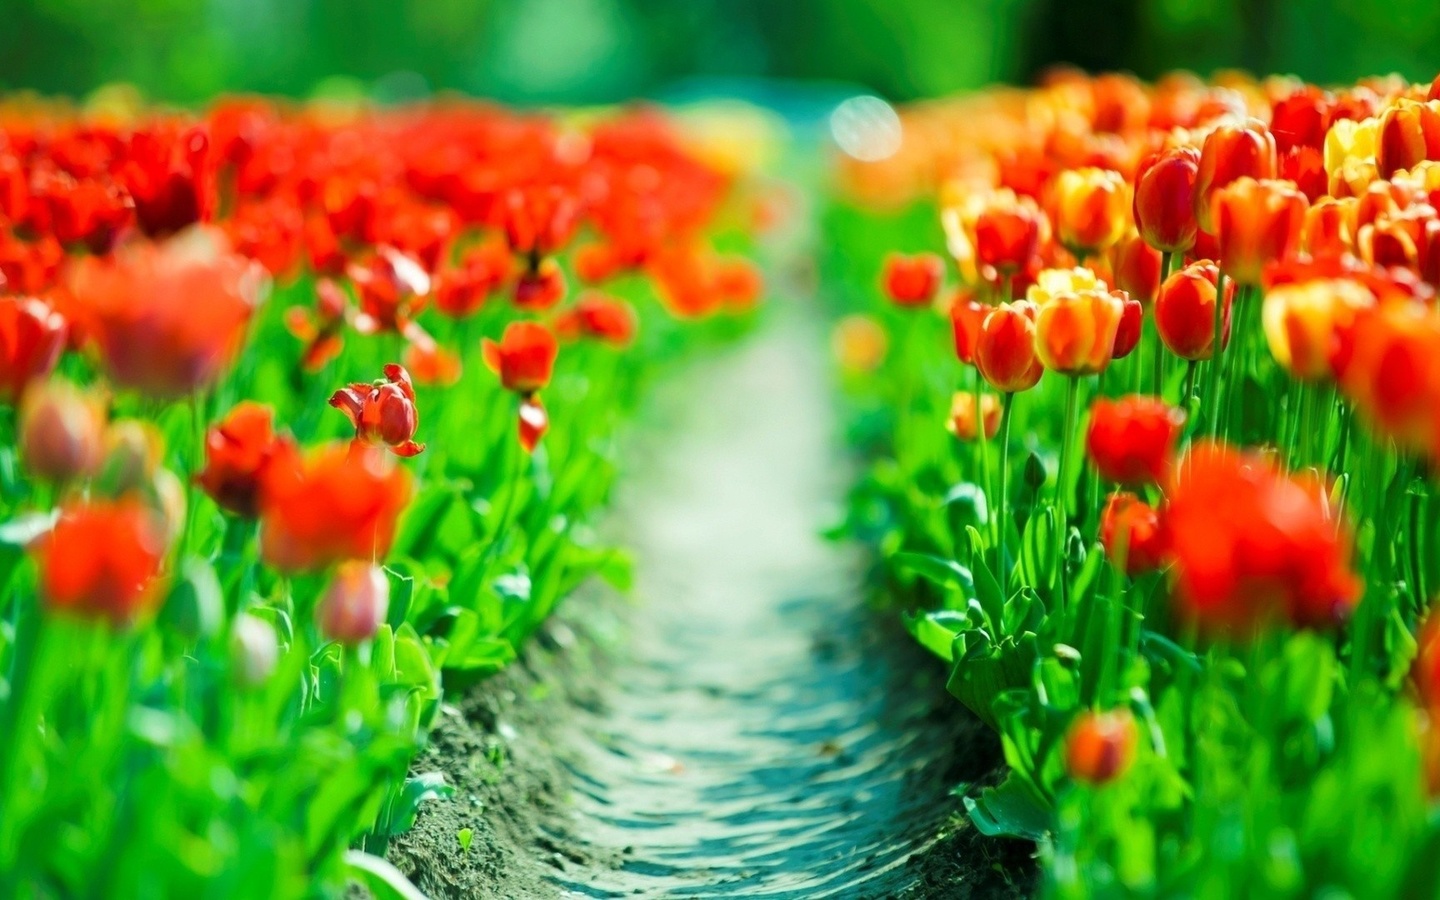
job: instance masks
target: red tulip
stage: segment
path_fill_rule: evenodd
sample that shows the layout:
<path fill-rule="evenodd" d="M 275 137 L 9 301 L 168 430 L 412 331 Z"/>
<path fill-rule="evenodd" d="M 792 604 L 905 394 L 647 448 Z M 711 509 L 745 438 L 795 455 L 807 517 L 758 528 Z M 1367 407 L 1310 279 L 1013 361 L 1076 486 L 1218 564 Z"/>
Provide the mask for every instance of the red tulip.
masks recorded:
<path fill-rule="evenodd" d="M 1125 358 L 1137 347 L 1142 333 L 1143 309 L 1139 301 L 1124 295 L 1122 291 L 1115 293 L 1121 296 L 1123 305 L 1120 319 L 1117 328 L 1112 353 L 1112 360 Z"/>
<path fill-rule="evenodd" d="M 1115 285 L 1144 307 L 1150 306 L 1156 297 L 1162 277 L 1161 266 L 1162 261 L 1161 254 L 1138 235 L 1133 234 L 1116 243 L 1111 254 L 1111 267 Z"/>
<path fill-rule="evenodd" d="M 331 444 L 303 458 L 292 444 L 280 443 L 265 474 L 261 495 L 261 554 L 267 563 L 285 572 L 314 571 L 345 560 L 380 560 L 388 553 L 395 532 L 396 520 L 410 499 L 410 479 L 405 470 L 394 465 L 376 449 L 363 444 Z"/>
<path fill-rule="evenodd" d="M 1163 521 L 1174 573 L 1174 598 L 1186 613 L 1211 630 L 1243 630 L 1276 619 L 1301 627 L 1326 627 L 1344 621 L 1360 596 L 1361 582 L 1351 566 L 1351 536 L 1329 507 L 1324 486 L 1312 480 L 1287 476 L 1259 455 L 1242 453 L 1221 444 L 1197 444 L 1173 469 L 1166 491 L 1168 502 Z"/>
<path fill-rule="evenodd" d="M 55 366 L 66 343 L 67 330 L 65 318 L 40 299 L 16 296 L 0 296 L 0 403 L 16 404 L 29 384 L 49 374 Z"/>
<path fill-rule="evenodd" d="M 118 384 L 161 399 L 183 398 L 212 385 L 233 361 L 243 341 L 247 325 L 264 292 L 267 276 L 262 266 L 223 250 L 224 239 L 217 232 L 190 232 L 161 245 L 130 245 L 107 259 L 92 257 L 80 260 L 70 282 L 81 327 L 96 342 L 106 374 Z"/>
<path fill-rule="evenodd" d="M 975 347 L 975 363 L 982 376 L 997 390 L 1003 393 L 1011 393 L 1030 389 L 1038 382 L 1043 373 L 1044 368 L 1036 349 L 1036 322 L 1038 311 L 1034 304 L 1027 301 L 1000 304 L 985 317 Z"/>
<path fill-rule="evenodd" d="M 1257 179 L 1273 179 L 1278 171 L 1277 150 L 1274 137 L 1259 122 L 1241 126 L 1221 125 L 1207 136 L 1203 145 L 1196 177 L 1192 204 L 1195 218 L 1201 231 L 1214 232 L 1212 195 L 1219 189 L 1242 177 Z"/>
<path fill-rule="evenodd" d="M 935 253 L 923 253 L 909 256 L 891 252 L 885 259 L 882 280 L 886 296 L 898 306 L 907 307 L 930 305 L 938 294 L 945 275 L 944 261 Z"/>
<path fill-rule="evenodd" d="M 356 440 L 364 443 L 387 446 L 397 455 L 403 457 L 416 456 L 426 447 L 412 440 L 418 427 L 418 413 L 412 381 L 404 367 L 391 363 L 384 367 L 385 380 L 371 383 L 354 383 L 332 394 L 329 404 L 345 413 L 356 430 Z"/>
<path fill-rule="evenodd" d="M 974 364 L 976 347 L 984 321 L 992 308 L 977 301 L 972 290 L 961 290 L 954 299 L 950 311 L 952 330 L 957 358 L 963 363 L 969 365 Z"/>
<path fill-rule="evenodd" d="M 568 290 L 564 274 L 554 259 L 547 258 L 538 265 L 535 270 L 522 273 L 516 281 L 513 292 L 513 300 L 516 307 L 523 310 L 546 310 L 552 308 L 563 300 Z"/>
<path fill-rule="evenodd" d="M 1047 225 L 1044 215 L 1029 198 L 1012 199 L 1008 202 L 994 202 L 980 213 L 975 222 L 975 249 L 977 262 L 985 269 L 1000 276 L 1013 275 L 1025 269 L 1038 253 Z M 998 280 L 987 273 L 987 280 Z"/>
<path fill-rule="evenodd" d="M 633 340 L 637 327 L 637 316 L 633 307 L 626 301 L 591 291 L 582 295 L 573 308 L 556 320 L 555 326 L 557 334 L 567 337 L 589 337 L 620 348 L 627 345 Z"/>
<path fill-rule="evenodd" d="M 1211 359 L 1214 349 L 1214 307 L 1218 290 L 1219 271 L 1213 263 L 1202 261 L 1190 265 L 1172 275 L 1162 284 L 1154 309 L 1155 320 L 1159 336 L 1167 348 L 1181 358 L 1194 361 Z M 1222 312 L 1222 342 L 1227 347 L 1230 335 L 1230 320 L 1235 288 L 1234 281 L 1226 281 Z"/>
<path fill-rule="evenodd" d="M 523 395 L 529 395 L 543 388 L 550 380 L 558 350 L 557 342 L 552 332 L 542 324 L 531 322 L 513 322 L 508 325 L 499 343 L 486 339 L 482 344 L 482 354 L 487 366 L 500 375 L 503 386 L 507 389 Z"/>
<path fill-rule="evenodd" d="M 157 516 L 138 499 L 78 502 L 64 506 L 53 529 L 31 547 L 38 563 L 41 593 L 47 610 L 107 621 L 119 627 L 151 614 L 162 595 L 155 586 L 166 549 L 163 528 Z"/>
<path fill-rule="evenodd" d="M 521 403 L 518 416 L 518 438 L 523 449 L 528 453 L 532 453 L 548 430 L 549 424 L 548 413 L 538 395 L 531 395 L 524 398 Z"/>
<path fill-rule="evenodd" d="M 1101 515 L 1099 537 L 1110 559 L 1116 562 L 1123 546 L 1125 572 L 1132 577 L 1158 569 L 1163 565 L 1166 548 L 1158 511 L 1131 493 L 1118 492 L 1111 495 Z"/>
<path fill-rule="evenodd" d="M 1160 483 L 1169 468 L 1185 419 L 1185 413 L 1149 395 L 1130 395 L 1118 400 L 1099 398 L 1092 407 L 1086 443 L 1088 453 L 1100 476 L 1108 480 L 1131 486 Z"/>
<path fill-rule="evenodd" d="M 1379 175 L 1388 180 L 1397 170 L 1409 170 L 1422 161 L 1440 159 L 1440 102 L 1419 102 L 1401 98 L 1381 112 L 1376 139 L 1376 159 Z"/>
<path fill-rule="evenodd" d="M 205 446 L 206 466 L 195 479 L 210 497 L 223 509 L 246 518 L 254 518 L 259 515 L 261 490 L 269 467 L 281 443 L 289 440 L 276 434 L 273 425 L 273 412 L 270 407 L 251 401 L 242 401 L 233 408 L 222 421 L 207 432 Z"/>

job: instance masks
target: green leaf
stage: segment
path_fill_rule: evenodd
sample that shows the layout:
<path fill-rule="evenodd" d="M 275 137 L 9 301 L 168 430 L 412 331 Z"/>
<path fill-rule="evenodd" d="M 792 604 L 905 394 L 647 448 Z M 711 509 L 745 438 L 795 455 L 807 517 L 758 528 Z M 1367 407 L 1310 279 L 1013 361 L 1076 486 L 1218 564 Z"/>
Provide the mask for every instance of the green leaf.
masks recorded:
<path fill-rule="evenodd" d="M 891 558 L 893 563 L 900 568 L 909 570 L 942 587 L 958 589 L 968 598 L 974 596 L 975 585 L 971 571 L 957 562 L 928 554 L 905 551 L 894 554 Z"/>
<path fill-rule="evenodd" d="M 1037 792 L 1029 782 L 1012 774 L 997 787 L 987 789 L 975 798 L 965 798 L 964 803 L 973 823 L 982 834 L 993 837 L 1012 837 L 1036 841 L 1043 840 L 1052 828 L 1052 808 Z"/>
<path fill-rule="evenodd" d="M 955 638 L 969 627 L 969 621 L 964 615 L 952 610 L 940 610 L 911 616 L 907 614 L 902 617 L 905 625 L 915 639 L 925 648 L 947 662 L 953 661 Z"/>
<path fill-rule="evenodd" d="M 59 510 L 53 510 L 49 512 L 37 512 L 27 513 L 9 521 L 0 524 L 0 547 L 14 548 L 23 550 L 34 540 L 52 529 L 59 516 Z"/>
<path fill-rule="evenodd" d="M 442 772 L 435 771 L 413 776 L 406 780 L 402 789 L 392 802 L 387 818 L 386 829 L 389 836 L 394 837 L 409 831 L 414 825 L 420 805 L 427 800 L 448 798 L 454 794 L 454 788 L 448 785 Z"/>
<path fill-rule="evenodd" d="M 367 889 L 376 900 L 428 900 L 423 893 L 392 864 L 383 858 L 356 850 L 348 850 L 343 857 L 348 880 Z"/>

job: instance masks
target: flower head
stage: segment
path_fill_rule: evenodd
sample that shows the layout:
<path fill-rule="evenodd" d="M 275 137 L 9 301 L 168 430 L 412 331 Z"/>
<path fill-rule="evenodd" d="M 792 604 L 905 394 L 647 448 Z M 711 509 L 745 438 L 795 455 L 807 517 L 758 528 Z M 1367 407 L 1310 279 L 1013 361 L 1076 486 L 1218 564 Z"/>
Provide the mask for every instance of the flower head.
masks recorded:
<path fill-rule="evenodd" d="M 1184 412 L 1148 395 L 1130 395 L 1118 400 L 1099 398 L 1092 408 L 1086 443 L 1088 453 L 1099 474 L 1107 480 L 1130 486 L 1160 483 L 1168 471 L 1185 419 Z"/>
<path fill-rule="evenodd" d="M 161 596 L 156 583 L 165 551 L 164 529 L 154 511 L 135 498 L 112 501 L 99 500 L 73 503 L 63 507 L 54 528 L 32 546 L 40 571 L 40 591 L 47 609 L 124 625 L 150 614 Z"/>
<path fill-rule="evenodd" d="M 546 326 L 535 322 L 521 321 L 508 324 L 499 343 L 486 339 L 481 346 L 485 364 L 498 374 L 505 389 L 524 395 L 532 394 L 549 384 L 558 350 L 558 345 L 555 336 Z"/>
<path fill-rule="evenodd" d="M 413 440 L 418 426 L 418 412 L 412 380 L 404 367 L 394 363 L 384 366 L 385 380 L 371 383 L 354 383 L 334 393 L 328 403 L 345 413 L 356 430 L 356 440 L 369 444 L 387 446 L 399 457 L 417 456 L 426 446 Z"/>
<path fill-rule="evenodd" d="M 269 467 L 281 444 L 289 440 L 274 433 L 272 408 L 252 401 L 242 401 L 229 412 L 224 419 L 207 432 L 205 444 L 206 465 L 196 478 L 201 487 L 223 509 L 242 517 L 253 518 L 259 514 L 261 489 Z"/>

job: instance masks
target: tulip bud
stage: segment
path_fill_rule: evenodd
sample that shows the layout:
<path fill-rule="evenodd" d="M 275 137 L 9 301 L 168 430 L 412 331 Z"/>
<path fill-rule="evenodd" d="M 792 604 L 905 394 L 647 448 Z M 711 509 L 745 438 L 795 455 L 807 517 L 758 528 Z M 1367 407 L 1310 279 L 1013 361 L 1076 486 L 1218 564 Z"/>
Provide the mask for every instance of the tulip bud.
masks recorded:
<path fill-rule="evenodd" d="M 883 286 L 886 296 L 898 306 L 906 307 L 923 306 L 932 302 L 939 292 L 945 272 L 943 259 L 933 253 L 924 253 L 908 256 L 892 252 L 886 257 L 882 276 Z"/>
<path fill-rule="evenodd" d="M 105 421 L 104 405 L 97 396 L 83 392 L 70 383 L 56 379 L 39 385 L 28 393 L 20 411 L 19 450 L 26 469 L 37 478 L 57 485 L 92 475 L 100 465 Z"/>
<path fill-rule="evenodd" d="M 1277 363 L 1299 380 L 1313 380 L 1333 376 L 1335 359 L 1342 350 L 1342 335 L 1350 328 L 1361 311 L 1374 307 L 1378 302 L 1373 293 L 1356 281 L 1348 279 L 1326 279 L 1277 286 L 1266 295 L 1262 311 L 1264 333 L 1271 352 Z"/>
<path fill-rule="evenodd" d="M 1118 400 L 1098 399 L 1093 406 L 1086 441 L 1087 451 L 1100 477 L 1126 485 L 1158 484 L 1168 471 L 1185 419 L 1184 412 L 1148 395 L 1131 395 Z"/>
<path fill-rule="evenodd" d="M 1012 393 L 1029 389 L 1037 383 L 1043 373 L 1043 366 L 1036 350 L 1036 322 L 1038 311 L 1034 304 L 1026 300 L 999 305 L 985 317 L 975 347 L 975 363 L 982 376 L 997 390 L 1003 393 Z"/>
<path fill-rule="evenodd" d="M 518 415 L 518 438 L 523 449 L 528 453 L 533 453 L 538 444 L 548 430 L 549 423 L 547 411 L 537 395 L 530 395 L 522 400 Z"/>
<path fill-rule="evenodd" d="M 1137 739 L 1137 730 L 1132 716 L 1124 709 L 1100 713 L 1086 711 L 1079 715 L 1068 731 L 1065 752 L 1066 767 L 1070 776 L 1077 781 L 1095 785 L 1103 785 L 1123 775 L 1133 762 Z"/>
<path fill-rule="evenodd" d="M 241 688 L 254 688 L 263 685 L 274 671 L 279 657 L 279 650 L 276 632 L 271 624 L 251 614 L 241 614 L 233 622 L 231 640 L 231 664 L 235 679 Z"/>
<path fill-rule="evenodd" d="M 1124 359 L 1137 347 L 1141 336 L 1143 319 L 1143 308 L 1138 301 L 1127 296 L 1122 292 L 1114 292 L 1121 296 L 1123 305 L 1120 319 L 1117 328 L 1112 353 L 1112 360 Z"/>
<path fill-rule="evenodd" d="M 1193 246 L 1198 228 L 1194 206 L 1194 195 L 1199 168 L 1200 152 L 1190 147 L 1177 147 L 1145 160 L 1137 177 L 1133 205 L 1133 214 L 1136 226 L 1143 240 L 1158 251 L 1183 252 Z"/>
<path fill-rule="evenodd" d="M 1326 197 L 1307 209 L 1302 234 L 1302 248 L 1313 257 L 1337 257 L 1353 251 L 1356 231 L 1356 214 L 1358 202 L 1355 198 L 1336 199 Z"/>
<path fill-rule="evenodd" d="M 54 368 L 66 344 L 67 330 L 65 319 L 43 301 L 33 298 L 13 296 L 0 296 L 0 403 L 16 404 L 28 385 L 48 375 Z M 0 273 L 0 291 L 4 290 L 4 277 Z"/>
<path fill-rule="evenodd" d="M 836 325 L 832 335 L 832 352 L 842 371 L 849 373 L 866 373 L 875 371 L 884 360 L 888 347 L 888 339 L 884 329 L 869 317 L 856 314 L 844 317 Z"/>
<path fill-rule="evenodd" d="M 1163 564 L 1165 547 L 1158 511 L 1127 491 L 1111 494 L 1101 516 L 1099 537 L 1109 559 L 1116 564 L 1123 552 L 1125 573 L 1131 577 L 1157 570 Z"/>
<path fill-rule="evenodd" d="M 1216 301 L 1219 271 L 1213 263 L 1202 261 L 1190 265 L 1172 275 L 1162 284 L 1154 309 L 1155 320 L 1159 336 L 1167 348 L 1181 358 L 1192 361 L 1209 360 L 1214 354 L 1214 305 Z M 1228 346 L 1231 311 L 1235 289 L 1234 281 L 1226 281 L 1222 308 L 1222 341 Z"/>
<path fill-rule="evenodd" d="M 129 492 L 145 490 L 150 484 L 164 454 L 163 438 L 153 424 L 136 420 L 121 420 L 110 425 L 104 436 L 104 456 L 99 478 L 100 486 L 107 495 L 118 496 Z"/>
<path fill-rule="evenodd" d="M 972 292 L 965 291 L 956 297 L 950 311 L 954 342 L 957 358 L 964 364 L 974 364 L 976 344 L 985 318 L 992 308 L 976 301 Z"/>
<path fill-rule="evenodd" d="M 1285 259 L 1299 250 L 1308 202 L 1304 195 L 1285 182 L 1256 180 L 1241 178 L 1216 192 L 1213 199 L 1215 232 L 1225 273 L 1239 285 L 1259 285 L 1265 264 Z"/>
<path fill-rule="evenodd" d="M 1376 144 L 1376 163 L 1380 177 L 1389 179 L 1396 171 L 1410 169 L 1422 161 L 1440 159 L 1440 102 L 1423 103 L 1401 98 L 1381 113 L 1377 127 Z"/>
<path fill-rule="evenodd" d="M 1095 168 L 1061 171 L 1055 182 L 1055 225 L 1057 238 L 1061 244 L 1080 257 L 1106 250 L 1120 238 L 1129 224 L 1127 214 L 1130 204 L 1130 198 L 1124 178 L 1117 172 Z"/>
<path fill-rule="evenodd" d="M 524 395 L 531 394 L 549 384 L 559 347 L 552 332 L 542 324 L 522 321 L 509 323 L 499 343 L 486 339 L 482 345 L 482 356 L 487 366 L 499 374 L 504 388 Z"/>
<path fill-rule="evenodd" d="M 1012 195 L 1000 194 L 980 213 L 975 222 L 975 256 L 982 269 L 981 274 L 989 280 L 998 280 L 997 276 L 1013 275 L 1025 269 L 1038 252 L 1047 226 L 1045 216 L 1028 197 L 1016 198 Z"/>
<path fill-rule="evenodd" d="M 998 399 L 993 394 L 982 394 L 980 400 L 980 411 L 977 416 L 975 393 L 968 391 L 960 391 L 953 394 L 950 412 L 945 428 L 960 441 L 974 441 L 979 433 L 979 420 L 983 421 L 984 432 L 987 439 L 994 438 L 999 429 L 1001 411 Z"/>
<path fill-rule="evenodd" d="M 357 644 L 372 638 L 380 625 L 384 623 L 389 606 L 389 581 L 383 569 L 373 564 L 358 560 L 347 560 L 338 566 L 329 587 L 317 605 L 317 620 L 322 634 L 329 639 L 344 644 Z"/>
<path fill-rule="evenodd" d="M 1138 235 L 1132 234 L 1116 244 L 1111 253 L 1111 265 L 1115 286 L 1146 307 L 1152 304 L 1158 291 L 1161 279 L 1161 254 Z"/>
<path fill-rule="evenodd" d="M 1219 189 L 1242 177 L 1257 179 L 1273 179 L 1277 173 L 1277 151 L 1274 136 L 1259 123 L 1219 126 L 1207 136 L 1203 145 L 1196 177 L 1193 199 L 1193 211 L 1200 230 L 1214 233 L 1212 195 Z"/>

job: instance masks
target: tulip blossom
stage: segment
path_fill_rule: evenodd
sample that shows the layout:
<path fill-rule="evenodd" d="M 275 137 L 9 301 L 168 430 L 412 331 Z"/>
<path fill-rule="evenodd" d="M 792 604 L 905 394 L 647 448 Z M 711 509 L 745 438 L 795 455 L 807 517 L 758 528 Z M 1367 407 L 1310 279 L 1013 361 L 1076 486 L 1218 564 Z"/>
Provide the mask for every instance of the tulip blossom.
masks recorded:
<path fill-rule="evenodd" d="M 41 595 L 47 610 L 108 622 L 119 627 L 148 616 L 162 597 L 156 583 L 166 549 L 164 532 L 156 515 L 141 501 L 131 498 L 112 501 L 77 502 L 64 506 L 54 527 L 31 547 L 38 564 Z"/>
<path fill-rule="evenodd" d="M 1027 197 L 1017 198 L 1013 195 L 997 194 L 975 220 L 975 258 L 981 269 L 981 273 L 987 280 L 994 281 L 1013 276 L 1027 267 L 1037 254 L 1048 229 L 1048 223 L 1043 212 Z"/>
<path fill-rule="evenodd" d="M 1205 260 L 1190 265 L 1172 275 L 1162 285 L 1153 310 L 1159 338 L 1169 350 L 1184 359 L 1194 361 L 1210 359 L 1214 353 L 1215 305 L 1217 300 L 1219 272 L 1215 265 Z M 1235 288 L 1234 282 L 1226 281 L 1222 308 L 1222 345 L 1228 345 L 1230 334 L 1230 321 Z"/>
<path fill-rule="evenodd" d="M 512 298 L 517 309 L 537 311 L 550 309 L 562 301 L 566 295 L 567 287 L 564 273 L 554 259 L 548 258 L 539 263 L 535 270 L 522 273 L 515 281 Z"/>
<path fill-rule="evenodd" d="M 1105 251 L 1123 236 L 1129 224 L 1130 194 L 1123 177 L 1117 172 L 1096 168 L 1061 171 L 1054 183 L 1055 195 L 1054 223 L 1057 241 L 1080 257 Z"/>
<path fill-rule="evenodd" d="M 272 408 L 252 401 L 242 401 L 233 408 L 222 421 L 207 432 L 205 444 L 205 467 L 196 478 L 201 487 L 224 510 L 246 518 L 255 518 L 259 513 L 261 488 L 270 465 L 281 443 L 288 440 L 274 433 Z"/>
<path fill-rule="evenodd" d="M 886 256 L 882 277 L 884 291 L 887 297 L 898 306 L 905 307 L 925 306 L 934 301 L 939 292 L 945 273 L 943 260 L 934 253 L 922 253 L 911 256 L 893 253 Z"/>
<path fill-rule="evenodd" d="M 1336 362 L 1348 349 L 1349 334 L 1360 311 L 1374 307 L 1378 302 L 1374 294 L 1358 281 L 1349 279 L 1323 279 L 1276 286 L 1266 294 L 1262 311 L 1263 328 L 1271 354 L 1280 365 L 1298 379 L 1311 380 L 1335 376 Z"/>
<path fill-rule="evenodd" d="M 280 443 L 265 474 L 260 500 L 261 556 L 267 563 L 285 572 L 315 571 L 345 560 L 379 560 L 389 552 L 398 516 L 410 500 L 410 477 L 375 448 L 362 444 L 331 444 L 303 457 L 292 444 Z"/>
<path fill-rule="evenodd" d="M 950 412 L 946 422 L 946 429 L 960 441 L 974 441 L 980 433 L 980 426 L 983 422 L 984 435 L 988 439 L 993 439 L 999 430 L 1001 411 L 999 401 L 993 394 L 981 394 L 978 414 L 976 403 L 976 393 L 962 390 L 953 394 Z"/>
<path fill-rule="evenodd" d="M 1184 612 L 1211 630 L 1238 631 L 1276 620 L 1302 627 L 1325 627 L 1343 623 L 1360 597 L 1362 583 L 1352 567 L 1350 533 L 1330 508 L 1324 486 L 1312 479 L 1288 476 L 1264 458 L 1219 444 L 1201 443 L 1174 466 L 1166 488 L 1165 533 L 1174 576 L 1173 597 Z"/>
<path fill-rule="evenodd" d="M 417 456 L 426 446 L 413 440 L 418 424 L 418 413 L 412 381 L 404 367 L 394 363 L 384 366 L 385 380 L 371 383 L 354 383 L 332 394 L 328 404 L 345 413 L 356 430 L 356 440 L 368 444 L 386 446 L 399 457 Z"/>
<path fill-rule="evenodd" d="M 511 279 L 514 267 L 513 257 L 505 244 L 495 239 L 478 244 L 467 251 L 456 268 L 442 270 L 436 277 L 433 284 L 433 295 L 436 308 L 447 316 L 458 319 L 466 318 L 478 311 L 488 297 Z"/>
<path fill-rule="evenodd" d="M 1381 113 L 1376 128 L 1376 163 L 1380 177 L 1389 178 L 1397 171 L 1410 169 L 1423 161 L 1440 159 L 1440 101 L 1420 102 L 1401 98 Z"/>
<path fill-rule="evenodd" d="M 191 231 L 166 243 L 129 245 L 106 259 L 91 257 L 79 261 L 69 282 L 81 326 L 96 343 L 105 373 L 117 384 L 160 399 L 182 398 L 211 386 L 232 363 L 244 339 L 246 328 L 264 293 L 267 276 L 262 266 L 224 250 L 224 239 L 216 232 Z"/>
<path fill-rule="evenodd" d="M 1099 536 L 1109 558 L 1118 565 L 1122 554 L 1125 573 L 1131 577 L 1159 569 L 1163 565 L 1166 547 L 1159 511 L 1129 492 L 1118 492 L 1111 495 L 1101 514 Z"/>
<path fill-rule="evenodd" d="M 1149 307 L 1153 302 L 1158 291 L 1162 276 L 1161 268 L 1162 260 L 1161 254 L 1138 235 L 1132 233 L 1115 244 L 1110 255 L 1110 266 L 1116 288 L 1123 291 L 1144 307 Z"/>
<path fill-rule="evenodd" d="M 538 395 L 528 395 L 522 399 L 517 418 L 519 443 L 526 453 L 532 453 L 549 429 L 548 413 Z"/>
<path fill-rule="evenodd" d="M 1299 250 L 1308 202 L 1304 195 L 1285 182 L 1241 178 L 1215 192 L 1212 200 L 1215 233 L 1219 247 L 1220 261 L 1226 275 L 1241 285 L 1259 285 L 1264 265 L 1272 261 L 1285 259 Z"/>
<path fill-rule="evenodd" d="M 1063 292 L 1054 294 L 1039 307 L 1036 323 L 1036 349 L 1046 368 L 1067 375 L 1093 374 L 1104 370 L 1113 358 L 1117 334 L 1125 308 L 1126 299 L 1102 288 L 1090 288 L 1073 293 Z"/>
<path fill-rule="evenodd" d="M 55 366 L 66 344 L 67 328 L 65 318 L 40 299 L 17 296 L 0 296 L 0 403 L 16 404 L 29 384 L 48 375 Z"/>
<path fill-rule="evenodd" d="M 1216 191 L 1243 177 L 1258 180 L 1275 178 L 1278 173 L 1277 151 L 1274 137 L 1259 122 L 1243 125 L 1221 125 L 1207 136 L 1202 147 L 1192 200 L 1194 215 L 1200 231 L 1216 232 L 1217 226 L 1214 216 L 1213 196 Z"/>
<path fill-rule="evenodd" d="M 617 347 L 627 346 L 634 338 L 638 323 L 638 317 L 633 307 L 626 301 L 592 291 L 582 295 L 573 307 L 555 320 L 555 332 L 562 337 L 571 338 L 586 337 Z"/>
<path fill-rule="evenodd" d="M 30 391 L 21 407 L 18 442 L 21 458 L 27 472 L 34 477 L 55 484 L 62 484 L 87 477 L 98 469 L 101 461 L 106 421 L 105 404 L 98 395 L 83 392 L 68 382 L 53 378 Z"/>
<path fill-rule="evenodd" d="M 145 233 L 152 236 L 168 235 L 211 218 L 215 204 L 213 172 L 209 159 L 210 139 L 203 127 L 180 128 L 172 124 L 137 131 L 130 139 L 121 170 L 134 207 L 136 222 Z"/>
<path fill-rule="evenodd" d="M 389 606 L 389 581 L 383 569 L 373 563 L 359 560 L 348 560 L 339 564 L 328 587 L 316 605 L 316 618 L 320 631 L 326 638 L 343 644 L 354 645 L 373 638 L 380 625 L 384 623 Z"/>
<path fill-rule="evenodd" d="M 508 324 L 499 343 L 486 339 L 482 344 L 482 354 L 486 365 L 498 374 L 504 387 L 521 395 L 530 395 L 543 388 L 550 380 L 558 350 L 556 338 L 546 326 L 538 323 L 521 321 Z"/>
<path fill-rule="evenodd" d="M 1357 227 L 1356 216 L 1358 201 L 1354 198 L 1337 199 L 1325 198 L 1307 208 L 1302 234 L 1301 247 L 1313 257 L 1336 257 L 1353 252 Z"/>
<path fill-rule="evenodd" d="M 1125 709 L 1100 713 L 1087 711 L 1078 715 L 1067 732 L 1065 743 L 1065 763 L 1068 774 L 1077 781 L 1096 786 L 1107 784 L 1124 775 L 1133 762 L 1137 740 L 1137 729 L 1132 716 Z"/>
<path fill-rule="evenodd" d="M 1440 451 L 1440 433 L 1435 414 L 1436 397 L 1440 397 L 1440 322 L 1428 311 L 1411 305 L 1391 303 L 1357 315 L 1352 332 L 1352 348 L 1341 379 L 1341 387 L 1354 402 L 1361 416 L 1382 434 L 1393 438 L 1403 449 L 1419 453 Z"/>
<path fill-rule="evenodd" d="M 1029 300 L 1000 304 L 985 317 L 975 345 L 975 363 L 982 376 L 997 390 L 1003 393 L 1011 393 L 1031 389 L 1043 375 L 1044 367 L 1036 347 L 1036 324 L 1038 309 Z"/>
<path fill-rule="evenodd" d="M 1185 420 L 1184 412 L 1148 395 L 1131 395 L 1117 400 L 1099 398 L 1092 408 L 1086 443 L 1088 454 L 1101 477 L 1124 485 L 1134 486 L 1159 483 L 1168 470 Z"/>
<path fill-rule="evenodd" d="M 348 273 L 357 293 L 359 310 L 354 319 L 354 327 L 360 334 L 374 334 L 388 332 L 406 332 L 415 314 L 423 304 L 431 289 L 431 279 L 417 261 L 393 247 L 383 246 L 365 264 L 350 265 Z"/>
<path fill-rule="evenodd" d="M 884 329 L 871 318 L 856 313 L 841 319 L 834 328 L 831 339 L 832 352 L 842 371 L 850 373 L 866 373 L 875 371 L 883 361 L 888 351 L 888 337 Z"/>
<path fill-rule="evenodd" d="M 1119 322 L 1117 328 L 1111 356 L 1112 360 L 1124 359 L 1138 346 L 1143 326 L 1143 307 L 1139 301 L 1125 295 L 1123 291 L 1119 291 L 1115 294 L 1121 297 L 1123 305 Z"/>
<path fill-rule="evenodd" d="M 1158 251 L 1173 253 L 1186 251 L 1194 244 L 1198 226 L 1194 205 L 1194 197 L 1200 162 L 1200 152 L 1190 147 L 1177 147 L 1147 159 L 1142 165 L 1136 178 L 1133 203 L 1133 218 L 1140 235 L 1147 244 Z"/>
<path fill-rule="evenodd" d="M 975 349 L 985 318 L 993 308 L 977 301 L 972 291 L 967 289 L 959 292 L 954 299 L 949 311 L 956 354 L 960 362 L 970 365 L 975 363 Z"/>

